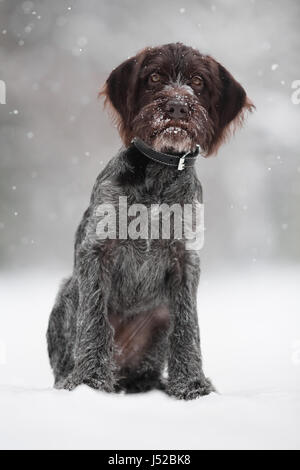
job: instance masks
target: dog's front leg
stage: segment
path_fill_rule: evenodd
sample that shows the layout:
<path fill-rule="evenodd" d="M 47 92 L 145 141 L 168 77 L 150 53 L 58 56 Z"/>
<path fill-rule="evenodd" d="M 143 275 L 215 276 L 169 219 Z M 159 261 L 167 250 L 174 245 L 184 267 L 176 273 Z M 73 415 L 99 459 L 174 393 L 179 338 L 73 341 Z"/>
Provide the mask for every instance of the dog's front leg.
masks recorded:
<path fill-rule="evenodd" d="M 170 296 L 171 317 L 172 325 L 169 338 L 168 383 L 167 390 L 170 395 L 180 399 L 193 399 L 203 395 L 206 395 L 215 390 L 213 386 L 203 373 L 197 311 L 197 288 L 199 273 L 197 268 L 191 271 L 189 266 L 185 266 L 183 270 L 183 274 L 179 282 L 178 274 L 174 275 L 174 279 L 171 279 Z"/>
<path fill-rule="evenodd" d="M 77 313 L 77 319 L 76 323 L 77 327 L 74 349 L 74 369 L 61 386 L 66 389 L 72 390 L 77 386 L 81 384 L 87 384 L 93 388 L 110 392 L 114 389 L 113 333 L 112 327 L 109 323 L 107 313 L 107 302 L 110 289 L 111 277 L 109 266 L 112 263 L 109 255 L 109 249 L 102 247 L 88 247 L 80 250 L 76 271 L 78 279 L 79 293 L 79 307 Z"/>

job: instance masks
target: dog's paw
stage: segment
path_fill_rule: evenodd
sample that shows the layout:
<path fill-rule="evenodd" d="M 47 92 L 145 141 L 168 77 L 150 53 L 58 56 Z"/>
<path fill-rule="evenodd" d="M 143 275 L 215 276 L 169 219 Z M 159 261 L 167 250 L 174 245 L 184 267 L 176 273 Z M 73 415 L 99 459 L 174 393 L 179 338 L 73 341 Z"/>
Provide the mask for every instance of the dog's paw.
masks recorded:
<path fill-rule="evenodd" d="M 83 384 L 87 385 L 95 390 L 104 391 L 110 393 L 114 391 L 114 385 L 112 380 L 95 376 L 92 377 L 83 379 Z"/>
<path fill-rule="evenodd" d="M 167 394 L 177 399 L 188 400 L 195 399 L 199 397 L 204 396 L 216 391 L 210 380 L 204 377 L 200 379 L 191 380 L 185 383 L 181 382 L 177 382 L 173 384 L 168 384 L 167 389 Z"/>
<path fill-rule="evenodd" d="M 72 391 L 78 386 L 83 384 L 88 386 L 96 390 L 100 390 L 108 392 L 114 392 L 114 387 L 113 382 L 110 380 L 98 377 L 96 375 L 91 377 L 83 377 L 79 378 L 76 374 L 70 374 L 67 378 L 56 383 L 55 386 L 58 389 L 62 389 Z"/>
<path fill-rule="evenodd" d="M 70 375 L 67 378 L 63 379 L 60 380 L 55 383 L 55 388 L 59 390 L 66 390 L 71 391 L 75 389 L 81 382 L 76 376 Z"/>
<path fill-rule="evenodd" d="M 55 388 L 60 389 L 71 391 L 80 385 L 84 384 L 96 390 L 102 390 L 108 392 L 114 392 L 114 379 L 112 374 L 105 376 L 105 377 L 97 373 L 94 373 L 90 375 L 84 375 L 73 370 L 73 372 L 63 379 L 58 380 L 55 384 Z"/>

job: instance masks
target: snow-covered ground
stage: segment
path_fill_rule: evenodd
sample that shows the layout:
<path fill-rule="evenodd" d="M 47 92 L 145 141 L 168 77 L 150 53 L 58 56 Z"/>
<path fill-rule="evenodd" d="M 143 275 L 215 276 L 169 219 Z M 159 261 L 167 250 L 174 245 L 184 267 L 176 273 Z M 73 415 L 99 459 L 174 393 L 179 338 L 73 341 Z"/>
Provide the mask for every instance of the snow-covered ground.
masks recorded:
<path fill-rule="evenodd" d="M 52 378 L 47 359 L 45 336 L 48 318 L 61 274 L 25 273 L 0 275 L 0 448 L 11 449 L 102 449 L 249 449 L 281 449 L 300 448 L 300 272 L 299 268 L 261 269 L 253 267 L 249 272 L 239 271 L 230 275 L 227 271 L 216 276 L 204 274 L 199 294 L 199 312 L 205 369 L 220 392 L 192 402 L 178 402 L 159 392 L 131 396 L 109 395 L 81 387 L 71 393 L 51 389 Z"/>

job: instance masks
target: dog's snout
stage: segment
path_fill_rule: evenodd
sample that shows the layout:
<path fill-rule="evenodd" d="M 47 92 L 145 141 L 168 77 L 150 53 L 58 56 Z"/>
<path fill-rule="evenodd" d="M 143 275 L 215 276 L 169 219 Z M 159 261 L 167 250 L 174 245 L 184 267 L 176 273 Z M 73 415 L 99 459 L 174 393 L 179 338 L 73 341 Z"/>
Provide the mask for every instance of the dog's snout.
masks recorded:
<path fill-rule="evenodd" d="M 166 107 L 166 111 L 169 117 L 175 119 L 185 119 L 188 115 L 188 106 L 185 104 L 179 101 L 173 100 L 171 100 L 167 102 Z"/>

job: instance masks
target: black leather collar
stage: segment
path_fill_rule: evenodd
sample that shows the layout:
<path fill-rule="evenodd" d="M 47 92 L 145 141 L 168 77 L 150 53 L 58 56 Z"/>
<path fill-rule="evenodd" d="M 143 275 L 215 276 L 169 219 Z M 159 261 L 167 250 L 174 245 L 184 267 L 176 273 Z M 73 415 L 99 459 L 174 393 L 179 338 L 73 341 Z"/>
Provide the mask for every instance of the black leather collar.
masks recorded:
<path fill-rule="evenodd" d="M 148 145 L 144 141 L 137 137 L 132 140 L 132 143 L 139 151 L 152 160 L 165 165 L 175 167 L 180 171 L 184 170 L 186 168 L 193 167 L 198 156 L 200 152 L 200 146 L 197 144 L 195 152 L 188 152 L 182 156 L 178 156 L 170 154 L 159 152 L 153 149 Z"/>

